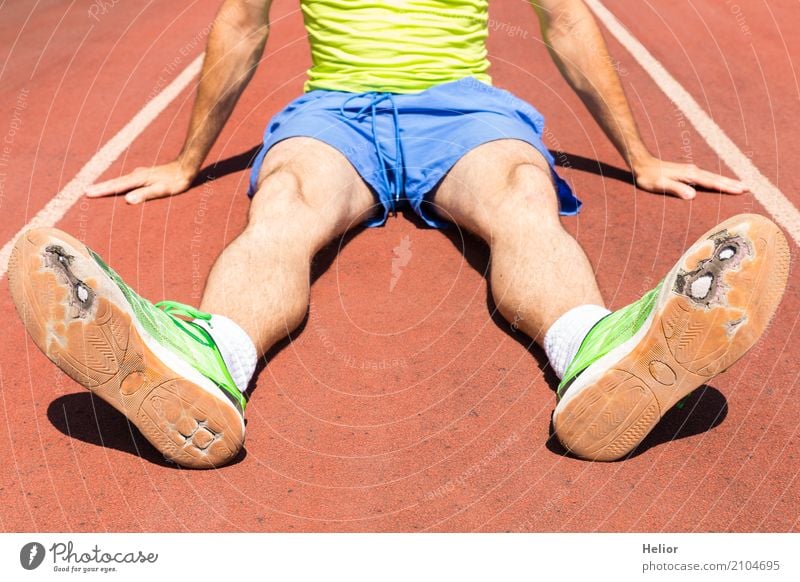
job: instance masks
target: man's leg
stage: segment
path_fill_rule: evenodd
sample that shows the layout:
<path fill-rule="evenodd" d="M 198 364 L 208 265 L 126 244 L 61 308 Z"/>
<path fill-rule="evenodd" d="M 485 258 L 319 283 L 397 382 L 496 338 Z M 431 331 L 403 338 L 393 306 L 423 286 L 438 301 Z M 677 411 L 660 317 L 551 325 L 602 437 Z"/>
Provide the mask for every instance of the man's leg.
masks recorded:
<path fill-rule="evenodd" d="M 260 356 L 294 329 L 304 318 L 309 303 L 309 275 L 311 260 L 319 250 L 335 237 L 363 221 L 376 207 L 373 195 L 355 170 L 337 150 L 317 140 L 299 137 L 279 142 L 267 153 L 260 174 L 258 190 L 252 200 L 247 227 L 222 253 L 211 270 L 201 304 L 202 311 L 226 316 L 235 322 L 248 334 Z"/>
<path fill-rule="evenodd" d="M 603 302 L 590 263 L 580 246 L 561 226 L 558 211 L 558 204 L 548 165 L 540 153 L 531 146 L 519 140 L 499 140 L 487 143 L 469 152 L 453 167 L 438 189 L 433 199 L 439 214 L 481 237 L 491 248 L 491 292 L 501 314 L 510 322 L 541 344 L 547 331 L 560 316 L 576 306 L 587 304 L 602 306 Z"/>
<path fill-rule="evenodd" d="M 245 232 L 225 251 L 215 266 L 202 306 L 212 314 L 174 302 L 151 303 L 137 294 L 95 253 L 69 234 L 51 228 L 33 229 L 18 238 L 9 263 L 9 285 L 15 305 L 35 344 L 61 369 L 124 414 L 165 457 L 187 467 L 215 467 L 232 460 L 244 441 L 244 391 L 249 375 L 230 371 L 232 358 L 250 351 L 250 375 L 255 363 L 255 344 L 261 352 L 301 322 L 307 304 L 309 263 L 313 254 L 331 238 L 365 218 L 373 205 L 371 193 L 343 157 L 327 145 L 299 137 L 279 144 L 269 153 Z"/>
<path fill-rule="evenodd" d="M 558 221 L 555 195 L 548 168 L 536 151 L 523 143 L 505 140 L 487 143 L 458 161 L 434 197 L 440 213 L 484 238 L 492 248 L 491 289 L 501 314 L 543 345 L 561 381 L 552 423 L 562 444 L 585 459 L 614 460 L 630 454 L 674 404 L 740 359 L 762 335 L 779 304 L 787 282 L 789 262 L 788 242 L 778 227 L 761 215 L 734 216 L 707 232 L 683 254 L 661 283 L 637 301 L 611 314 L 604 309 L 588 261 L 573 239 L 562 230 Z"/>

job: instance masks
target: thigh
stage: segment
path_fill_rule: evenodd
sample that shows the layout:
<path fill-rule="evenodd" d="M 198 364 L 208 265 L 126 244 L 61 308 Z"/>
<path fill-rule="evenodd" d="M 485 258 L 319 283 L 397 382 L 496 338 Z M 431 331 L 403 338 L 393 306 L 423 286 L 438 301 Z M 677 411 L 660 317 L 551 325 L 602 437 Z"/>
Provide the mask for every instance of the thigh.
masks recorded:
<path fill-rule="evenodd" d="M 538 150 L 526 142 L 514 139 L 503 139 L 486 143 L 475 148 L 463 156 L 448 173 L 434 193 L 432 199 L 436 212 L 442 217 L 463 227 L 488 240 L 498 228 L 512 227 L 520 218 L 530 219 L 533 215 L 543 221 L 558 220 L 558 202 L 551 169 L 548 162 Z"/>
<path fill-rule="evenodd" d="M 277 217 L 298 223 L 313 220 L 315 226 L 331 237 L 363 222 L 377 210 L 376 200 L 371 190 L 344 155 L 336 149 L 321 141 L 310 137 L 292 137 L 279 142 L 270 148 L 265 157 L 259 173 L 256 193 L 252 199 L 249 217 L 250 224 L 266 221 L 271 222 Z"/>

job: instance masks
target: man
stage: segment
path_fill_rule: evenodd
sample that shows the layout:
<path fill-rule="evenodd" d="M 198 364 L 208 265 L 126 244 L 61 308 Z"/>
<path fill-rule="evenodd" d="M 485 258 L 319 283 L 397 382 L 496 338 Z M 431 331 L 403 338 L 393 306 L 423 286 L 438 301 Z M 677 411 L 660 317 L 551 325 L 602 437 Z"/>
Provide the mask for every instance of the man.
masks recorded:
<path fill-rule="evenodd" d="M 762 217 L 748 215 L 727 220 L 693 245 L 659 285 L 634 304 L 612 314 L 605 307 L 586 255 L 560 224 L 559 214 L 575 214 L 581 205 L 554 171 L 552 158 L 541 142 L 543 119 L 528 103 L 490 86 L 486 56 L 487 0 L 391 0 L 357 3 L 334 0 L 300 0 L 314 58 L 304 94 L 271 120 L 251 175 L 249 220 L 245 231 L 223 251 L 211 271 L 199 309 L 168 301 L 154 306 L 134 293 L 98 256 L 70 236 L 52 229 L 30 231 L 18 241 L 8 275 L 15 302 L 36 344 L 67 373 L 124 413 L 167 458 L 187 467 L 219 466 L 234 457 L 244 442 L 244 394 L 258 358 L 304 319 L 309 301 L 309 266 L 315 253 L 354 224 L 380 225 L 403 199 L 432 227 L 452 222 L 482 237 L 492 249 L 491 292 L 501 313 L 542 344 L 561 381 L 554 418 L 555 431 L 565 447 L 588 459 L 611 460 L 629 454 L 672 405 L 743 355 L 761 335 L 780 300 L 787 277 L 788 245 L 778 228 Z M 732 194 L 744 193 L 744 184 L 686 165 L 666 162 L 652 156 L 642 142 L 597 25 L 582 0 L 541 0 L 533 3 L 552 59 L 629 165 L 639 188 L 691 200 L 696 186 Z M 270 0 L 225 0 L 213 24 L 185 146 L 176 160 L 93 186 L 89 197 L 125 193 L 130 204 L 186 191 L 258 64 L 267 38 Z"/>

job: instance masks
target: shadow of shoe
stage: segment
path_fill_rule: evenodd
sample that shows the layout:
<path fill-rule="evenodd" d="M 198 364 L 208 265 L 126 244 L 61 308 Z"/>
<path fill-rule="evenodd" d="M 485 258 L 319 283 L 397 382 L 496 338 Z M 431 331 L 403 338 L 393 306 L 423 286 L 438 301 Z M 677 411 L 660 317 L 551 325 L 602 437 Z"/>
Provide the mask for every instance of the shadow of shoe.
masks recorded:
<path fill-rule="evenodd" d="M 47 414 L 49 420 L 59 431 L 68 436 L 90 444 L 117 450 L 139 457 L 162 467 L 177 469 L 183 468 L 167 461 L 159 451 L 148 442 L 128 419 L 104 401 L 88 392 L 80 392 L 61 396 L 52 401 L 48 407 Z M 239 463 L 247 456 L 244 447 L 227 466 Z"/>
<path fill-rule="evenodd" d="M 726 418 L 728 411 L 727 399 L 720 391 L 710 385 L 702 385 L 688 396 L 682 408 L 674 407 L 668 411 L 654 428 L 632 452 L 617 461 L 624 460 L 635 457 L 658 445 L 704 433 L 720 425 Z M 559 455 L 579 459 L 563 447 L 555 434 L 551 420 L 549 438 L 546 444 L 547 448 L 552 452 Z"/>

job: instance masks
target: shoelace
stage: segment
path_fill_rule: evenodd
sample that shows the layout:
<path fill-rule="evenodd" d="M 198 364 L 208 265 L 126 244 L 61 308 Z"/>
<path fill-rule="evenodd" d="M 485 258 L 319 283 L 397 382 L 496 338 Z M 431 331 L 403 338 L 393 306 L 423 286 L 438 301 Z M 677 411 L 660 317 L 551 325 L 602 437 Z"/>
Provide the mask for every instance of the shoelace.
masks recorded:
<path fill-rule="evenodd" d="M 206 329 L 196 324 L 192 320 L 197 319 L 208 321 L 212 320 L 212 315 L 185 304 L 175 301 L 166 300 L 155 303 L 155 306 L 163 311 L 175 325 L 202 345 L 212 348 L 218 364 L 225 369 L 232 386 L 237 391 L 233 392 L 228 385 L 217 382 L 211 378 L 231 400 L 243 415 L 247 402 L 245 395 L 238 390 L 234 381 L 227 371 L 227 366 L 213 338 Z M 190 322 L 179 318 L 184 317 L 190 320 Z"/>
<path fill-rule="evenodd" d="M 179 318 L 182 316 L 191 320 L 196 319 L 208 321 L 212 318 L 211 314 L 203 312 L 191 306 L 175 301 L 166 300 L 155 303 L 155 307 L 161 309 L 165 314 L 169 315 L 174 324 L 201 344 L 213 348 L 216 344 L 206 330 L 196 325 L 191 324 L 191 322 Z"/>
<path fill-rule="evenodd" d="M 369 111 L 371 116 L 372 135 L 381 169 L 381 178 L 386 190 L 392 194 L 391 208 L 392 214 L 396 214 L 396 205 L 403 191 L 404 177 L 404 158 L 400 134 L 398 111 L 394 98 L 391 93 L 368 92 L 354 95 L 344 101 L 340 107 L 340 115 L 354 120 Z M 391 104 L 394 127 L 396 154 L 391 166 L 394 176 L 394 184 L 390 183 L 387 166 L 388 156 L 381 146 L 378 138 L 376 118 L 378 107 L 383 101 L 387 101 Z M 350 101 L 360 98 L 365 98 L 370 101 L 353 114 L 348 114 L 345 109 Z"/>

